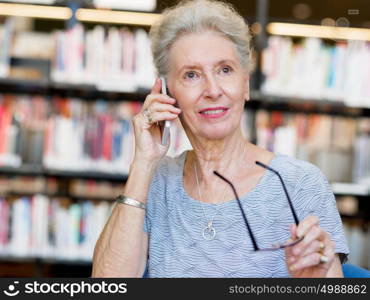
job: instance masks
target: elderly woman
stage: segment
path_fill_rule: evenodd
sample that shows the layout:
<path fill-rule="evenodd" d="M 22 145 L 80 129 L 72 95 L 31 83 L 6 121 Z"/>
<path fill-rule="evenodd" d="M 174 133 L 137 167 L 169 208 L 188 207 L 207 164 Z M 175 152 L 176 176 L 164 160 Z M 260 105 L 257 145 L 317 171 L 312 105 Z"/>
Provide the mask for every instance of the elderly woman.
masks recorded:
<path fill-rule="evenodd" d="M 329 184 L 318 168 L 308 163 L 287 156 L 275 154 L 250 143 L 242 135 L 240 123 L 245 101 L 249 100 L 249 83 L 248 68 L 250 49 L 248 28 L 243 19 L 230 5 L 216 1 L 197 0 L 183 2 L 165 11 L 160 22 L 151 28 L 152 50 L 158 75 L 166 77 L 170 96 L 161 94 L 161 80 L 157 79 L 143 106 L 142 112 L 133 118 L 136 148 L 123 196 L 120 197 L 95 247 L 93 266 L 93 277 L 141 277 L 146 269 L 148 277 L 342 277 L 341 261 L 348 253 L 340 217 Z M 184 152 L 175 158 L 165 156 L 169 145 L 161 145 L 162 121 L 180 119 L 194 150 Z"/>

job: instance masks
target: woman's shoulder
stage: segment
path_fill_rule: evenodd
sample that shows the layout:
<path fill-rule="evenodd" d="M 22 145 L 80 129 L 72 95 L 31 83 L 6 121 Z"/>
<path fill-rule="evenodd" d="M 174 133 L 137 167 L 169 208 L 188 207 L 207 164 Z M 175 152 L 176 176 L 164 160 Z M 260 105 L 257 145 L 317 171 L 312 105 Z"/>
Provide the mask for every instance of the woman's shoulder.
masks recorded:
<path fill-rule="evenodd" d="M 171 173 L 177 169 L 182 166 L 183 161 L 185 158 L 187 150 L 183 152 L 174 156 L 165 155 L 159 162 L 157 168 L 157 172 L 164 173 Z"/>
<path fill-rule="evenodd" d="M 182 168 L 183 160 L 185 159 L 186 151 L 176 156 L 164 156 L 159 162 L 157 166 L 149 188 L 148 195 L 149 195 L 148 200 L 149 203 L 156 202 L 160 201 L 162 204 L 165 197 L 165 193 L 173 194 L 178 188 L 182 181 Z M 151 206 L 151 204 L 148 205 Z"/>
<path fill-rule="evenodd" d="M 316 165 L 305 160 L 300 159 L 290 156 L 282 154 L 275 154 L 274 158 L 273 159 L 274 165 L 286 170 L 291 170 L 297 172 L 316 172 L 320 170 Z"/>
<path fill-rule="evenodd" d="M 319 167 L 307 161 L 286 155 L 280 154 L 276 154 L 273 159 L 270 166 L 280 173 L 283 178 L 283 180 L 295 185 L 299 184 L 305 186 L 314 186 L 318 184 L 327 184 L 327 178 L 322 172 Z"/>
<path fill-rule="evenodd" d="M 254 145 L 253 146 L 252 150 L 254 150 L 258 159 L 266 164 L 275 171 L 277 171 L 283 179 L 284 183 L 291 185 L 295 185 L 299 181 L 305 177 L 309 178 L 318 177 L 322 178 L 323 175 L 318 167 L 311 163 L 307 161 L 291 156 L 283 154 L 271 152 L 258 146 Z M 268 170 L 266 174 L 272 173 Z"/>
<path fill-rule="evenodd" d="M 175 178 L 181 174 L 183 162 L 185 158 L 186 154 L 186 151 L 182 152 L 182 153 L 175 156 L 171 156 L 167 155 L 162 158 L 157 165 L 153 180 L 155 182 L 162 181 L 166 181 L 172 178 L 174 179 Z"/>

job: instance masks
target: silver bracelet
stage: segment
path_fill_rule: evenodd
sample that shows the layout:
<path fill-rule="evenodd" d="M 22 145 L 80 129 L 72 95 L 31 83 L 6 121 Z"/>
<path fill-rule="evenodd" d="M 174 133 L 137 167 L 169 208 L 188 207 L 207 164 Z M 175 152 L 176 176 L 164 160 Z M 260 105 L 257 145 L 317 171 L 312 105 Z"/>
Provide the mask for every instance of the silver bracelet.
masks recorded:
<path fill-rule="evenodd" d="M 146 210 L 146 205 L 143 203 L 137 200 L 127 197 L 123 195 L 119 195 L 116 199 L 115 198 L 116 202 L 132 206 Z"/>

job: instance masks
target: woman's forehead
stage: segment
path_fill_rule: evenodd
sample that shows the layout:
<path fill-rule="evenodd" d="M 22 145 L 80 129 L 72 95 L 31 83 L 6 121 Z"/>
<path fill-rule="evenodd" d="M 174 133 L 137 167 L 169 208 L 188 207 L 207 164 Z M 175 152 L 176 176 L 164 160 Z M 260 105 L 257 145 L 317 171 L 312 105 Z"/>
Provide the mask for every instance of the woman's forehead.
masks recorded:
<path fill-rule="evenodd" d="M 170 66 L 178 69 L 182 69 L 186 66 L 196 66 L 200 67 L 205 66 L 213 66 L 219 64 L 220 62 L 227 61 L 237 63 L 238 61 L 235 45 L 227 38 L 219 34 L 206 32 L 208 33 L 193 33 L 182 36 L 173 44 L 170 50 Z"/>

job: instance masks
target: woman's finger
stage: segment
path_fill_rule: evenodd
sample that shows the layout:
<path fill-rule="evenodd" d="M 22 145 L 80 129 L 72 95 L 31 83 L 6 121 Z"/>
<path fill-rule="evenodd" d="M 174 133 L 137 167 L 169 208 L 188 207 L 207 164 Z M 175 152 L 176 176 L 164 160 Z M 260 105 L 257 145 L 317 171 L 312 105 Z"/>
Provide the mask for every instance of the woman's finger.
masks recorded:
<path fill-rule="evenodd" d="M 325 232 L 323 243 L 324 243 L 324 247 L 321 251 L 322 254 L 328 259 L 327 263 L 325 263 L 323 264 L 329 268 L 333 262 L 336 254 L 335 251 L 335 242 L 331 240 L 330 234 Z"/>
<path fill-rule="evenodd" d="M 294 272 L 299 270 L 317 265 L 320 263 L 320 258 L 322 254 L 321 254 L 317 252 L 300 258 L 296 263 L 292 264 L 289 268 L 290 271 Z"/>
<path fill-rule="evenodd" d="M 149 109 L 151 113 L 167 111 L 175 113 L 180 113 L 181 111 L 180 109 L 170 104 L 166 104 L 157 102 L 153 103 L 147 108 Z"/>
<path fill-rule="evenodd" d="M 296 224 L 292 224 L 290 228 L 291 237 L 294 239 L 296 239 L 297 235 L 297 226 Z"/>
<path fill-rule="evenodd" d="M 325 244 L 325 248 L 320 252 L 315 252 L 299 258 L 296 262 L 290 265 L 289 270 L 292 271 L 297 271 L 302 269 L 319 265 L 328 269 L 331 265 L 334 259 L 335 255 L 334 245 L 331 241 Z"/>
<path fill-rule="evenodd" d="M 166 112 L 156 112 L 151 114 L 151 120 L 150 120 L 152 124 L 158 122 L 168 120 L 173 120 L 177 118 L 178 117 L 178 113 L 173 113 L 165 111 Z"/>
<path fill-rule="evenodd" d="M 160 78 L 156 78 L 155 82 L 151 90 L 151 94 L 157 94 L 161 92 L 161 80 Z"/>
<path fill-rule="evenodd" d="M 175 104 L 176 100 L 175 99 L 163 94 L 149 94 L 146 98 L 143 107 L 143 109 L 145 109 L 152 105 L 154 103 L 158 102 L 160 103 Z"/>
<path fill-rule="evenodd" d="M 323 237 L 324 232 L 320 227 L 316 225 L 312 225 L 309 229 L 304 236 L 303 240 L 296 245 L 294 246 L 292 250 L 294 255 L 298 256 L 302 254 L 309 246 L 314 240 L 324 239 L 324 235 Z"/>
<path fill-rule="evenodd" d="M 324 254 L 318 252 L 312 253 L 306 256 L 302 257 L 295 263 L 290 266 L 289 269 L 292 272 L 319 265 L 321 265 L 326 268 L 329 268 L 335 256 L 334 251 L 328 249 Z M 325 258 L 325 262 L 321 261 L 321 257 Z"/>
<path fill-rule="evenodd" d="M 325 247 L 325 245 L 323 241 L 317 240 L 315 240 L 311 242 L 301 254 L 300 256 L 306 256 L 312 253 L 319 252 L 323 251 Z"/>
<path fill-rule="evenodd" d="M 331 245 L 334 249 L 334 245 L 335 243 L 331 241 L 330 235 L 325 231 L 321 229 L 322 231 L 320 237 L 317 239 L 312 241 L 308 247 L 302 252 L 301 256 L 305 256 L 311 253 L 316 252 L 323 252 L 327 245 Z"/>
<path fill-rule="evenodd" d="M 141 118 L 141 121 L 142 119 L 145 125 L 146 123 L 145 129 L 149 128 L 152 124 L 159 121 L 157 113 L 160 112 L 169 112 L 178 115 L 181 111 L 182 110 L 170 104 L 166 104 L 158 102 L 152 102 L 154 103 L 144 105 L 140 114 Z M 172 119 L 174 118 L 169 118 Z"/>
<path fill-rule="evenodd" d="M 296 261 L 296 257 L 293 255 L 292 251 L 292 247 L 286 247 L 285 250 L 286 263 L 287 265 L 288 266 Z M 287 244 L 291 243 L 297 238 L 296 235 L 297 226 L 294 224 L 293 223 L 290 227 L 290 231 L 291 235 L 290 239 L 286 242 Z"/>
<path fill-rule="evenodd" d="M 319 219 L 318 217 L 313 215 L 308 215 L 303 221 L 299 223 L 297 230 L 297 235 L 299 238 L 305 236 L 306 234 L 313 225 L 318 225 L 319 223 Z"/>

